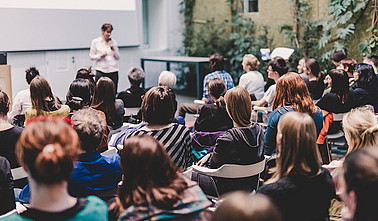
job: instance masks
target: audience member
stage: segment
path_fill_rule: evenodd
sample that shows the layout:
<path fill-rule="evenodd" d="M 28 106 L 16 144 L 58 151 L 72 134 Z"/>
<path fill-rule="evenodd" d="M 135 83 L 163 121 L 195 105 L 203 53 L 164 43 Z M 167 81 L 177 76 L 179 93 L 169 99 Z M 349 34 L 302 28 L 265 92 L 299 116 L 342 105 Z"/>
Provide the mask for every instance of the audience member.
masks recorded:
<path fill-rule="evenodd" d="M 210 96 L 214 103 L 210 104 L 205 104 L 201 109 L 200 116 L 196 119 L 194 127 L 196 131 L 212 132 L 219 131 L 224 131 L 233 127 L 233 123 L 228 114 L 226 110 L 226 105 L 223 97 L 227 91 L 226 86 L 222 79 L 216 78 L 210 80 L 208 84 L 208 89 Z"/>
<path fill-rule="evenodd" d="M 212 221 L 283 221 L 282 215 L 280 211 L 268 197 L 262 194 L 253 194 L 246 192 L 238 191 L 234 192 L 226 195 L 217 207 L 212 217 Z"/>
<path fill-rule="evenodd" d="M 306 61 L 305 72 L 307 76 L 308 74 L 309 80 L 310 81 L 306 84 L 308 88 L 310 95 L 313 100 L 318 100 L 322 97 L 325 87 L 324 83 L 323 74 L 321 70 L 320 71 L 320 66 L 317 60 L 313 58 L 311 58 Z"/>
<path fill-rule="evenodd" d="M 29 87 L 26 89 L 22 90 L 17 93 L 15 99 L 14 97 L 12 108 L 10 113 L 8 113 L 8 119 L 11 123 L 16 125 L 22 127 L 24 126 L 25 118 L 25 110 L 30 107 L 32 107 L 32 105 L 30 95 L 30 91 Z M 25 76 L 27 84 L 30 85 L 31 81 L 35 78 L 33 77 L 39 76 L 39 71 L 34 67 L 30 67 L 26 71 L 25 70 L 26 76 Z"/>
<path fill-rule="evenodd" d="M 163 144 L 168 154 L 176 164 L 178 166 L 185 169 L 190 165 L 191 157 L 191 142 L 189 130 L 182 124 L 173 123 L 176 107 L 175 96 L 171 88 L 159 86 L 161 87 L 154 87 L 147 91 L 142 102 L 141 110 L 142 114 L 142 120 L 148 124 L 130 133 L 126 136 L 126 140 L 130 137 L 135 135 L 146 134 L 152 136 Z"/>
<path fill-rule="evenodd" d="M 278 124 L 277 142 L 278 146 L 277 148 L 276 169 L 273 177 L 265 182 L 264 185 L 258 188 L 256 192 L 269 196 L 282 212 L 285 220 L 329 220 L 329 210 L 331 199 L 335 197 L 335 191 L 333 181 L 331 176 L 327 170 L 321 167 L 320 155 L 316 143 L 317 138 L 315 125 L 313 120 L 307 113 L 293 112 L 288 112 L 282 116 Z"/>
<path fill-rule="evenodd" d="M 48 118 L 42 119 L 40 117 L 31 120 L 23 132 L 17 144 L 16 151 L 19 162 L 27 172 L 31 191 L 31 200 L 25 211 L 19 214 L 14 213 L 1 220 L 101 220 L 107 220 L 107 206 L 103 201 L 94 196 L 89 196 L 85 198 L 75 198 L 69 195 L 67 188 L 67 183 L 71 175 L 73 168 L 73 163 L 79 151 L 79 141 L 77 133 L 67 123 L 59 118 Z"/>
<path fill-rule="evenodd" d="M 277 88 L 276 95 L 273 102 L 273 112 L 271 113 L 265 133 L 265 144 L 264 151 L 266 155 L 271 155 L 275 152 L 276 148 L 276 144 L 277 126 L 281 116 L 288 112 L 295 111 L 299 112 L 308 113 L 313 119 L 315 123 L 316 127 L 317 134 L 315 138 L 316 139 L 320 132 L 323 126 L 323 119 L 322 112 L 319 108 L 314 105 L 313 101 L 310 96 L 306 85 L 304 81 L 298 74 L 293 72 L 289 72 L 280 78 L 277 82 Z"/>
<path fill-rule="evenodd" d="M 91 88 L 93 93 L 96 83 L 94 80 L 94 75 L 91 71 L 91 66 L 89 69 L 83 68 L 79 69 L 77 72 L 75 80 L 76 79 L 85 79 L 89 80 L 90 84 L 91 82 Z"/>
<path fill-rule="evenodd" d="M 345 53 L 341 51 L 338 51 L 334 52 L 331 56 L 331 60 L 333 64 L 334 64 L 336 68 L 340 65 L 340 61 L 346 58 L 347 58 L 347 57 Z"/>
<path fill-rule="evenodd" d="M 338 69 L 341 69 L 347 72 L 349 78 L 352 78 L 353 76 L 353 72 L 355 68 L 356 63 L 357 64 L 356 60 L 350 58 L 346 58 L 340 61 L 340 66 L 339 64 Z"/>
<path fill-rule="evenodd" d="M 44 77 L 40 76 L 36 76 L 30 83 L 30 95 L 32 104 L 32 108 L 26 109 L 25 114 L 25 125 L 27 124 L 29 119 L 39 115 L 48 116 L 60 116 L 64 117 L 68 116 L 70 112 L 70 108 L 66 105 L 61 105 L 57 97 L 53 95 L 51 88 L 48 81 Z"/>
<path fill-rule="evenodd" d="M 142 97 L 147 92 L 142 88 L 140 86 L 143 81 L 145 77 L 145 73 L 141 67 L 133 67 L 129 69 L 128 73 L 128 77 L 130 84 L 130 88 L 129 88 L 124 91 L 122 91 L 118 94 L 117 99 L 121 99 L 124 103 L 124 107 L 129 108 L 136 107 L 140 107 L 142 102 Z"/>
<path fill-rule="evenodd" d="M 333 69 L 329 71 L 328 84 L 331 88 L 330 93 L 324 95 L 316 104 L 320 109 L 333 113 L 343 113 L 347 112 L 351 110 L 355 104 L 355 102 L 352 89 L 349 88 L 349 79 L 347 74 L 344 70 L 338 69 Z"/>
<path fill-rule="evenodd" d="M 378 74 L 378 69 L 377 71 L 378 65 L 378 56 L 373 55 L 369 55 L 363 58 L 363 63 L 368 64 L 370 64 L 373 68 L 377 77 Z"/>
<path fill-rule="evenodd" d="M 224 70 L 224 59 L 222 55 L 218 54 L 214 54 L 210 56 L 209 61 L 210 71 L 211 69 L 212 73 L 207 74 L 204 79 L 203 84 L 203 94 L 202 101 L 206 103 L 214 103 L 211 99 L 208 90 L 208 86 L 207 88 L 208 83 L 211 79 L 218 78 L 222 79 L 225 83 L 228 91 L 230 89 L 234 86 L 233 80 L 230 74 Z M 178 116 L 185 118 L 186 113 L 191 113 L 195 114 L 199 113 L 201 108 L 204 105 L 192 103 L 182 103 L 179 108 L 178 112 Z"/>
<path fill-rule="evenodd" d="M 353 91 L 355 95 L 356 101 L 356 105 L 354 106 L 360 106 L 368 104 L 374 105 L 378 103 L 378 80 L 376 77 L 372 66 L 368 64 L 366 64 L 360 63 L 362 64 L 357 64 L 353 73 L 354 79 L 356 86 Z"/>
<path fill-rule="evenodd" d="M 119 99 L 115 99 L 115 93 L 116 95 L 115 87 L 113 82 L 110 78 L 106 77 L 102 77 L 97 81 L 94 93 L 92 102 L 91 107 L 97 110 L 100 110 L 105 113 L 106 117 L 106 121 L 111 131 L 120 128 L 123 124 L 123 117 L 125 113 L 123 101 Z"/>
<path fill-rule="evenodd" d="M 147 135 L 133 137 L 125 140 L 124 147 L 121 153 L 121 165 L 124 176 L 123 181 L 119 189 L 117 201 L 119 208 L 120 220 L 194 220 L 205 219 L 205 209 L 212 204 L 206 197 L 197 184 L 185 178 L 180 172 L 180 170 L 171 159 L 160 142 Z"/>
<path fill-rule="evenodd" d="M 260 63 L 256 57 L 254 55 L 250 54 L 246 54 L 243 58 L 242 64 L 243 68 L 243 70 L 247 72 L 240 77 L 239 82 L 239 86 L 240 86 L 246 89 L 250 95 L 254 95 L 257 100 L 263 98 L 264 94 L 264 79 L 262 75 L 257 69 Z"/>
<path fill-rule="evenodd" d="M 258 162 L 264 159 L 263 151 L 264 143 L 264 131 L 258 124 L 251 122 L 250 118 L 252 109 L 250 96 L 247 90 L 239 86 L 228 91 L 225 96 L 226 105 L 227 111 L 233 121 L 234 128 L 230 129 L 217 139 L 215 148 L 213 152 L 206 155 L 196 164 L 200 166 L 207 165 L 211 168 L 218 168 L 224 164 L 233 164 L 246 165 Z M 234 179 L 225 179 L 213 177 L 216 181 L 219 193 L 222 194 L 236 190 L 242 190 L 251 191 L 257 187 L 252 184 L 256 182 L 257 176 L 255 176 L 236 180 Z M 210 177 L 204 175 L 200 175 L 200 185 L 206 194 L 217 196 L 212 188 L 212 181 Z M 197 179 L 197 174 L 193 173 L 192 179 Z"/>
<path fill-rule="evenodd" d="M 74 165 L 72 176 L 68 183 L 68 190 L 71 196 L 80 197 L 91 195 L 95 195 L 107 202 L 115 197 L 119 181 L 121 181 L 122 172 L 120 166 L 120 156 L 116 153 L 110 153 L 101 155 L 98 150 L 100 144 L 104 133 L 106 129 L 106 125 L 101 116 L 101 115 L 94 110 L 89 108 L 84 108 L 80 110 L 75 111 L 71 118 L 74 124 L 75 129 L 78 134 L 81 146 L 81 153 L 78 157 L 78 161 Z"/>
<path fill-rule="evenodd" d="M 1 156 L 0 157 L 0 216 L 9 212 L 14 211 L 15 207 L 15 196 L 13 188 L 14 188 L 14 184 L 11 172 L 11 168 L 10 164 L 7 159 Z"/>
<path fill-rule="evenodd" d="M 309 76 L 305 73 L 306 63 L 308 59 L 309 58 L 304 57 L 302 58 L 298 61 L 297 70 L 298 74 L 304 79 L 306 84 L 308 84 L 309 80 Z"/>
<path fill-rule="evenodd" d="M 166 86 L 172 89 L 176 84 L 176 76 L 173 72 L 169 71 L 162 71 L 159 76 L 158 81 L 158 86 Z"/>
<path fill-rule="evenodd" d="M 288 66 L 285 60 L 281 59 L 274 59 L 270 61 L 269 62 L 269 66 L 267 70 L 268 74 L 268 78 L 273 79 L 277 84 L 278 79 L 282 76 L 287 73 L 288 69 Z M 267 91 L 264 93 L 264 97 L 261 99 L 256 101 L 252 101 L 252 106 L 258 106 L 262 107 L 268 105 L 266 106 L 271 107 L 276 93 L 276 84 L 273 84 L 273 85 L 269 87 Z"/>

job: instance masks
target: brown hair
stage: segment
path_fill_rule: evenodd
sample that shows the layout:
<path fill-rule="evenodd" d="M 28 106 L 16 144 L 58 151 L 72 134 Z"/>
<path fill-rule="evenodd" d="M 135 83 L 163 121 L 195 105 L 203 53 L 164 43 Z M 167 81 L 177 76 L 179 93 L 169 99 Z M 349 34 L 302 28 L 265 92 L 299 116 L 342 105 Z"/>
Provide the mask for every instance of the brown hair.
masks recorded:
<path fill-rule="evenodd" d="M 320 154 L 316 142 L 317 136 L 315 124 L 312 118 L 307 113 L 303 113 L 292 111 L 284 114 L 280 119 L 278 125 L 278 132 L 282 135 L 281 142 L 277 149 L 278 154 L 277 163 L 277 170 L 271 179 L 268 183 L 274 182 L 281 178 L 291 175 L 299 175 L 307 177 L 312 177 L 321 173 L 321 165 Z"/>
<path fill-rule="evenodd" d="M 320 65 L 318 61 L 317 60 L 313 58 L 310 58 L 306 61 L 305 66 L 306 64 L 306 69 L 311 71 L 311 74 L 315 76 L 318 82 L 319 81 L 323 81 L 323 73 L 320 69 Z"/>
<path fill-rule="evenodd" d="M 33 66 L 25 70 L 26 76 L 26 80 L 29 85 L 30 85 L 31 81 L 37 76 L 39 76 L 39 72 L 36 68 L 36 67 Z"/>
<path fill-rule="evenodd" d="M 218 54 L 214 54 L 210 56 L 209 61 L 210 70 L 213 71 L 220 71 L 224 70 L 224 59 L 222 55 Z"/>
<path fill-rule="evenodd" d="M 247 63 L 245 63 L 248 67 L 249 65 L 250 71 L 258 70 L 257 69 L 260 63 L 256 57 L 254 55 L 250 54 L 247 54 L 243 56 L 243 60 Z"/>
<path fill-rule="evenodd" d="M 37 115 L 41 115 L 42 114 L 42 110 L 50 110 L 49 106 L 48 105 L 47 100 L 52 101 L 54 102 L 54 106 L 58 109 L 61 107 L 53 94 L 50 86 L 49 83 L 44 77 L 40 76 L 37 76 L 31 81 L 30 86 L 30 93 L 31 101 L 33 108 L 37 110 Z"/>
<path fill-rule="evenodd" d="M 350 58 L 346 58 L 342 60 L 341 59 L 340 64 L 343 65 L 344 70 L 349 74 L 352 75 L 356 65 L 357 65 L 357 64 L 356 60 Z"/>
<path fill-rule="evenodd" d="M 10 103 L 8 95 L 3 91 L 0 91 L 0 117 L 2 117 L 6 116 L 9 111 L 9 107 Z"/>
<path fill-rule="evenodd" d="M 252 104 L 250 96 L 248 92 L 245 88 L 238 86 L 227 91 L 225 98 L 227 111 L 233 121 L 238 125 L 242 127 L 246 127 L 250 125 L 251 125 L 251 120 Z"/>
<path fill-rule="evenodd" d="M 150 124 L 156 124 L 163 125 L 167 124 L 172 123 L 174 119 L 174 115 L 176 111 L 176 107 L 177 103 L 175 101 L 175 96 L 172 90 L 166 86 L 157 86 L 159 87 L 154 87 L 147 91 L 143 99 L 141 106 L 142 120 Z"/>
<path fill-rule="evenodd" d="M 136 204 L 146 203 L 149 205 L 154 205 L 160 208 L 169 208 L 180 199 L 183 192 L 187 187 L 187 183 L 179 173 L 179 169 L 171 159 L 164 148 L 163 145 L 152 137 L 147 135 L 140 136 L 134 136 L 125 140 L 123 149 L 121 152 L 121 167 L 124 175 L 123 182 L 118 191 L 118 198 L 123 208 L 127 208 L 131 205 Z"/>
<path fill-rule="evenodd" d="M 50 184 L 59 183 L 70 179 L 73 168 L 73 163 L 78 153 L 79 147 L 79 142 L 77 133 L 70 127 L 68 123 L 58 118 L 49 117 L 42 121 L 33 121 L 29 123 L 22 132 L 20 137 L 16 145 L 16 153 L 18 160 L 24 164 L 32 177 L 39 183 Z"/>
<path fill-rule="evenodd" d="M 105 113 L 106 117 L 107 124 L 111 126 L 115 124 L 115 117 L 116 113 L 115 106 L 115 86 L 112 80 L 108 77 L 102 77 L 97 81 L 93 97 L 91 107 L 95 109 L 100 110 Z"/>
<path fill-rule="evenodd" d="M 106 23 L 102 25 L 101 30 L 103 31 L 107 31 L 109 28 L 111 32 L 112 30 L 113 32 L 113 26 L 111 24 L 107 23 Z"/>
<path fill-rule="evenodd" d="M 307 87 L 303 79 L 298 74 L 293 72 L 289 72 L 278 79 L 276 88 L 276 92 L 273 103 L 273 110 L 285 106 L 291 106 L 297 109 L 297 111 L 308 113 L 312 116 L 315 112 L 315 106 L 311 98 Z"/>

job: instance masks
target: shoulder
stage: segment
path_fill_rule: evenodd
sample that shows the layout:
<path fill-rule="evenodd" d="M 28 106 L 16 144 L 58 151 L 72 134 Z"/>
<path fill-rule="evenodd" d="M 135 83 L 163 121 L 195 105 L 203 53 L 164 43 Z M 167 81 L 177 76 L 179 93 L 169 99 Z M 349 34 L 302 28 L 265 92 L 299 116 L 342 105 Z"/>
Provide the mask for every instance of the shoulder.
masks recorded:
<path fill-rule="evenodd" d="M 80 211 L 78 215 L 81 217 L 93 217 L 93 220 L 107 220 L 108 208 L 106 203 L 102 200 L 96 196 L 89 196 L 86 198 L 88 201 L 86 205 L 82 211 Z"/>
<path fill-rule="evenodd" d="M 31 221 L 31 219 L 25 218 L 19 215 L 16 210 L 14 210 L 6 214 L 2 215 L 2 217 L 0 219 L 2 221 L 25 221 L 23 220 L 27 221 Z"/>

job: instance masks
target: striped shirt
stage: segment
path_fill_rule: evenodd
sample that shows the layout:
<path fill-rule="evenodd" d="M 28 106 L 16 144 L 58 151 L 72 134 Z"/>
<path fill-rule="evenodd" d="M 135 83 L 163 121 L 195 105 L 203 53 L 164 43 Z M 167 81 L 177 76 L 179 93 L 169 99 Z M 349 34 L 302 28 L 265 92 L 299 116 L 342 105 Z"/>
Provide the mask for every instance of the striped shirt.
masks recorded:
<path fill-rule="evenodd" d="M 126 139 L 132 136 L 146 134 L 152 136 L 163 144 L 168 154 L 171 158 L 176 164 L 178 166 L 184 169 L 190 166 L 191 156 L 191 142 L 190 133 L 186 126 L 179 124 L 173 124 L 165 128 L 157 130 L 147 130 L 143 127 L 133 132 L 126 136 Z"/>

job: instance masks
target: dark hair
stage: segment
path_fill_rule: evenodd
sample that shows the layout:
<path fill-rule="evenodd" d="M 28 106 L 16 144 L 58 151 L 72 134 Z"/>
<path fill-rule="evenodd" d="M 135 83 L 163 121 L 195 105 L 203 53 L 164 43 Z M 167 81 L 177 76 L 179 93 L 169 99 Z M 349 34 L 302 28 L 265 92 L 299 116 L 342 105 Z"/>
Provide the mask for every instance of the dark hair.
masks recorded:
<path fill-rule="evenodd" d="M 91 103 L 93 92 L 91 84 L 88 80 L 84 79 L 75 79 L 71 84 L 67 93 L 66 98 L 66 103 L 70 108 L 72 110 L 78 110 L 84 107 L 85 106 L 89 106 Z"/>
<path fill-rule="evenodd" d="M 210 56 L 209 61 L 209 66 L 211 71 L 220 71 L 224 70 L 224 59 L 222 55 L 218 54 L 214 54 Z"/>
<path fill-rule="evenodd" d="M 340 63 L 343 67 L 346 72 L 351 74 L 352 75 L 356 64 L 357 64 L 356 60 L 350 58 L 346 58 L 342 60 L 341 59 Z"/>
<path fill-rule="evenodd" d="M 102 77 L 97 81 L 95 89 L 91 106 L 95 109 L 103 111 L 105 113 L 106 117 L 107 124 L 111 126 L 115 124 L 115 118 L 116 114 L 115 105 L 115 86 L 112 80 L 108 77 Z"/>
<path fill-rule="evenodd" d="M 319 62 L 315 59 L 313 58 L 309 58 L 306 62 L 306 68 L 311 71 L 311 74 L 315 76 L 317 80 L 322 82 L 323 80 L 323 74 L 321 70 L 320 71 L 320 66 Z"/>
<path fill-rule="evenodd" d="M 157 86 L 159 87 L 154 87 L 147 91 L 143 99 L 141 106 L 142 117 L 143 121 L 147 122 L 147 123 L 163 125 L 173 122 L 175 112 L 177 108 L 177 104 L 175 101 L 175 96 L 173 92 L 169 87 L 165 86 Z"/>
<path fill-rule="evenodd" d="M 51 184 L 59 183 L 70 179 L 73 168 L 73 163 L 79 151 L 79 142 L 77 133 L 61 118 L 48 117 L 43 117 L 45 120 L 35 120 L 29 123 L 23 130 L 19 139 L 16 145 L 16 152 L 18 160 L 24 163 L 31 175 L 38 183 Z"/>
<path fill-rule="evenodd" d="M 315 106 L 311 97 L 310 96 L 307 86 L 302 78 L 298 74 L 293 72 L 289 72 L 278 79 L 276 86 L 276 93 L 273 101 L 273 105 L 272 109 L 274 110 L 281 107 L 286 106 L 291 106 L 295 108 L 300 112 L 309 113 L 312 117 L 315 112 Z"/>
<path fill-rule="evenodd" d="M 92 91 L 94 91 L 94 90 L 96 83 L 94 80 L 92 73 L 90 72 L 91 71 L 85 68 L 82 68 L 78 70 L 76 75 L 76 79 L 85 79 L 89 80 L 90 84 L 91 82 L 92 87 Z"/>
<path fill-rule="evenodd" d="M 60 107 L 57 100 L 56 99 L 51 90 L 51 88 L 48 82 L 44 77 L 40 76 L 37 76 L 31 81 L 30 86 L 30 92 L 31 102 L 34 109 L 36 109 L 38 115 L 42 114 L 42 110 L 50 110 L 50 108 L 46 100 L 46 98 L 54 103 L 55 108 L 59 109 Z"/>
<path fill-rule="evenodd" d="M 220 101 L 216 102 L 216 105 L 219 107 L 224 107 L 225 109 L 225 102 L 223 98 L 223 97 L 227 91 L 226 85 L 222 79 L 218 78 L 213 78 L 215 79 L 210 80 L 207 86 L 208 88 L 209 93 L 217 99 L 221 98 Z"/>
<path fill-rule="evenodd" d="M 87 152 L 92 152 L 96 151 L 100 144 L 104 133 L 106 130 L 106 125 L 104 120 L 100 114 L 95 110 L 91 108 L 84 108 L 74 112 L 71 118 L 74 123 L 75 129 L 79 136 L 80 140 L 81 148 Z"/>
<path fill-rule="evenodd" d="M 369 55 L 365 57 L 368 61 L 369 59 L 378 69 L 378 56 L 373 55 Z"/>
<path fill-rule="evenodd" d="M 372 90 L 377 90 L 377 82 L 374 70 L 372 66 L 368 64 L 360 63 L 355 66 L 355 70 L 358 71 L 359 78 L 357 81 L 357 86 L 360 88 L 362 88 L 369 91 Z"/>
<path fill-rule="evenodd" d="M 282 76 L 287 73 L 289 68 L 286 61 L 285 60 L 280 58 L 281 59 L 274 59 L 269 61 L 269 66 L 271 66 L 273 71 L 274 71 L 278 72 L 279 76 Z"/>
<path fill-rule="evenodd" d="M 7 114 L 9 111 L 9 107 L 10 103 L 8 95 L 3 91 L 0 91 L 0 117 L 8 116 L 7 115 Z"/>
<path fill-rule="evenodd" d="M 111 32 L 112 30 L 113 32 L 113 27 L 110 23 L 106 23 L 102 25 L 101 30 L 103 31 L 107 31 L 109 28 Z"/>
<path fill-rule="evenodd" d="M 181 197 L 181 195 L 188 185 L 184 179 L 179 173 L 180 169 L 175 164 L 167 153 L 163 145 L 152 137 L 147 135 L 140 136 L 133 136 L 125 140 L 123 149 L 120 154 L 121 156 L 121 167 L 124 175 L 122 184 L 119 189 L 118 196 L 120 202 L 123 208 L 128 208 L 130 205 L 137 204 L 147 203 L 147 205 L 153 205 L 159 208 L 171 208 Z"/>
<path fill-rule="evenodd" d="M 331 93 L 333 93 L 337 94 L 337 95 L 343 104 L 346 102 L 350 94 L 349 87 L 349 78 L 347 73 L 346 72 L 346 71 L 339 69 L 331 69 L 333 70 L 329 71 L 329 76 L 330 76 L 332 80 Z"/>
<path fill-rule="evenodd" d="M 345 53 L 341 51 L 338 51 L 334 52 L 331 56 L 331 60 L 336 61 L 334 62 L 339 62 L 347 57 Z"/>
<path fill-rule="evenodd" d="M 25 71 L 26 75 L 26 80 L 29 85 L 30 85 L 31 81 L 37 76 L 39 75 L 39 71 L 36 69 L 37 68 L 33 66 L 29 68 Z"/>

